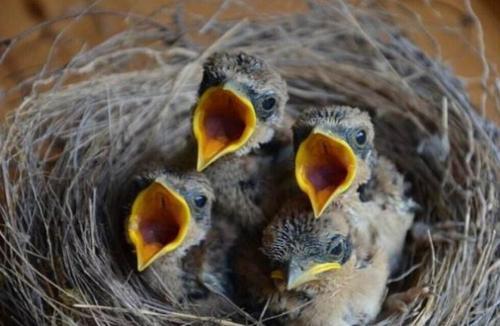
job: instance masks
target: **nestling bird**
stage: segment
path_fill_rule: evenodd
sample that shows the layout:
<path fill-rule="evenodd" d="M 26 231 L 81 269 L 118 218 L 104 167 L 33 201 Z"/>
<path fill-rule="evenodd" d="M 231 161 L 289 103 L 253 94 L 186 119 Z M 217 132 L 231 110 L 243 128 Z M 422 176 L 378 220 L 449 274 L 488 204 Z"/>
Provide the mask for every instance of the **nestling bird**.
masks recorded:
<path fill-rule="evenodd" d="M 200 172 L 220 158 L 231 153 L 241 156 L 257 148 L 262 144 L 270 141 L 278 124 L 283 117 L 285 105 L 288 99 L 286 85 L 284 81 L 276 71 L 262 60 L 254 56 L 243 53 L 233 53 L 219 52 L 209 57 L 203 65 L 203 77 L 198 91 L 199 99 L 193 110 L 193 120 L 192 124 L 193 132 L 197 142 L 197 168 Z"/>
<path fill-rule="evenodd" d="M 296 153 L 295 158 L 295 176 L 298 186 L 309 197 L 315 216 L 319 217 L 333 201 L 350 200 L 357 200 L 358 196 L 357 191 L 358 187 L 369 180 L 374 159 L 374 131 L 373 126 L 367 113 L 362 112 L 358 109 L 345 106 L 334 106 L 336 107 L 312 108 L 303 112 L 296 121 L 293 127 L 293 141 Z"/>
<path fill-rule="evenodd" d="M 157 170 L 137 178 L 140 189 L 133 202 L 126 224 L 127 237 L 135 249 L 137 260 L 137 267 L 146 283 L 157 293 L 166 297 L 170 303 L 189 306 L 189 308 L 201 312 L 208 312 L 215 314 L 225 307 L 223 298 L 212 293 L 215 291 L 223 296 L 228 288 L 227 271 L 224 251 L 229 249 L 233 237 L 232 233 L 223 231 L 218 227 L 212 227 L 212 206 L 214 199 L 213 191 L 208 180 L 203 175 L 194 172 L 181 175 L 161 170 Z"/>
<path fill-rule="evenodd" d="M 368 114 L 357 109 L 343 106 L 307 110 L 299 117 L 294 126 L 294 145 L 296 149 L 295 172 L 297 184 L 309 197 L 316 218 L 330 208 L 340 205 L 347 215 L 358 244 L 363 241 L 372 242 L 370 235 L 374 232 L 379 234 L 379 245 L 391 261 L 391 270 L 395 269 L 407 232 L 411 226 L 416 205 L 413 200 L 405 195 L 408 185 L 393 163 L 384 157 L 377 155 L 374 145 L 374 129 Z"/>
<path fill-rule="evenodd" d="M 362 248 L 363 254 L 359 256 L 358 247 L 353 241 L 352 229 L 343 210 L 333 209 L 328 211 L 327 215 L 317 220 L 306 205 L 289 203 L 272 221 L 263 232 L 262 251 L 270 259 L 272 266 L 276 268 L 271 275 L 277 284 L 273 293 L 264 293 L 264 298 L 270 297 L 268 307 L 270 314 L 277 315 L 289 325 L 347 325 L 364 324 L 374 319 L 379 311 L 384 297 L 389 270 L 386 255 L 375 243 L 370 248 Z"/>
<path fill-rule="evenodd" d="M 204 173 L 210 180 L 217 196 L 216 204 L 221 215 L 244 227 L 251 228 L 262 224 L 265 220 L 267 203 L 263 202 L 272 195 L 272 173 L 265 173 L 272 168 L 273 154 L 259 152 L 259 147 L 271 140 L 283 117 L 285 105 L 288 98 L 285 82 L 275 70 L 261 59 L 248 54 L 219 52 L 209 56 L 203 67 L 203 76 L 198 92 L 199 98 L 193 109 L 192 128 L 197 151 L 189 145 L 186 150 L 188 155 L 197 152 L 196 169 Z"/>

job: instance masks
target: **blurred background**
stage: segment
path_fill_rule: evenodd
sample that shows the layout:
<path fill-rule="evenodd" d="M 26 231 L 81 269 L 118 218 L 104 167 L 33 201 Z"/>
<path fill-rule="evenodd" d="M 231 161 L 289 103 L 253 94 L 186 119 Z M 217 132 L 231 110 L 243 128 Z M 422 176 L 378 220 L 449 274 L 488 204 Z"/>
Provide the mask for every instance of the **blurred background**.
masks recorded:
<path fill-rule="evenodd" d="M 220 20 L 236 20 L 246 17 L 260 19 L 283 13 L 303 13 L 309 11 L 308 0 L 257 0 L 253 1 L 233 0 L 181 0 L 103 0 L 99 1 L 83 0 L 1 0 L 2 8 L 0 12 L 0 118 L 19 102 L 11 99 L 16 92 L 22 96 L 22 81 L 29 76 L 39 73 L 41 69 L 50 69 L 63 66 L 75 53 L 86 50 L 128 27 L 132 23 L 145 19 L 169 25 L 178 17 L 207 21 L 214 16 Z M 417 44 L 433 57 L 437 57 L 452 68 L 466 83 L 473 102 L 481 113 L 500 124 L 500 114 L 495 108 L 494 98 L 485 94 L 499 93 L 500 81 L 496 73 L 500 66 L 500 0 L 400 0 L 356 1 L 347 2 L 360 6 L 380 6 L 380 10 L 393 14 L 397 21 Z M 203 31 L 198 29 L 197 34 L 208 34 L 210 27 L 208 23 Z M 189 22 L 181 24 L 189 31 Z M 190 15 L 178 15 L 179 11 Z"/>

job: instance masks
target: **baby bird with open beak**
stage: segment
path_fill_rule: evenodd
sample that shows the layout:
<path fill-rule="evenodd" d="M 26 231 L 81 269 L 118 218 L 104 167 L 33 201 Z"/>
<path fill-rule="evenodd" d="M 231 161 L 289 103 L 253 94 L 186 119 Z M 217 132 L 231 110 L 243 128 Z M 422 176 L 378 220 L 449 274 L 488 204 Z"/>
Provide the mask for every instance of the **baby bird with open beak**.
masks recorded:
<path fill-rule="evenodd" d="M 343 203 L 358 200 L 358 187 L 368 181 L 371 176 L 372 167 L 375 160 L 374 145 L 373 147 L 374 133 L 373 126 L 367 113 L 362 112 L 358 109 L 344 106 L 338 107 L 313 108 L 305 111 L 299 116 L 293 127 L 295 153 L 295 177 L 300 189 L 309 197 L 315 217 L 319 217 L 332 203 Z"/>
<path fill-rule="evenodd" d="M 345 325 L 364 324 L 374 319 L 379 312 L 385 292 L 387 279 L 389 274 L 387 260 L 384 252 L 374 243 L 372 247 L 363 249 L 363 255 L 359 257 L 357 245 L 352 242 L 351 228 L 343 211 L 338 209 L 329 210 L 326 216 L 316 219 L 311 211 L 300 200 L 285 207 L 272 221 L 263 232 L 262 251 L 270 260 L 275 269 L 271 275 L 276 284 L 276 290 L 269 294 L 269 314 L 277 315 L 289 325 Z"/>
<path fill-rule="evenodd" d="M 194 107 L 192 124 L 193 132 L 197 145 L 197 155 L 196 166 L 198 171 L 202 171 L 211 181 L 217 196 L 217 205 L 220 212 L 241 226 L 251 228 L 264 222 L 267 208 L 265 201 L 272 192 L 272 173 L 268 173 L 272 167 L 273 156 L 257 153 L 260 146 L 271 141 L 275 131 L 283 117 L 288 96 L 285 82 L 275 70 L 261 59 L 244 53 L 215 53 L 207 59 L 203 67 L 203 76 L 199 89 L 199 99 Z"/>
<path fill-rule="evenodd" d="M 212 206 L 214 199 L 213 191 L 208 180 L 203 175 L 194 172 L 181 175 L 160 170 L 149 173 L 137 178 L 138 190 L 126 222 L 127 237 L 135 250 L 137 258 L 137 269 L 142 273 L 142 277 L 152 290 L 172 304 L 183 306 L 191 311 L 216 315 L 222 314 L 227 305 L 223 297 L 231 290 L 228 286 L 226 262 L 224 258 L 232 240 L 222 241 L 226 236 L 224 231 L 217 227 L 212 227 Z M 218 246 L 213 245 L 216 241 Z"/>
<path fill-rule="evenodd" d="M 414 218 L 415 203 L 405 195 L 408 186 L 392 162 L 382 156 L 378 156 L 374 147 L 374 129 L 368 114 L 356 108 L 344 106 L 336 106 L 307 110 L 298 118 L 293 128 L 294 133 L 295 159 L 295 175 L 297 183 L 310 200 L 315 217 L 319 217 L 335 206 L 343 207 L 358 237 L 357 242 L 364 241 L 370 242 L 370 234 L 375 230 L 379 235 L 381 248 L 386 252 L 394 269 L 403 246 L 404 240 Z"/>
<path fill-rule="evenodd" d="M 233 53 L 219 52 L 209 57 L 203 65 L 203 76 L 198 92 L 199 98 L 193 113 L 193 132 L 197 142 L 198 151 L 197 162 L 197 170 L 201 171 L 223 156 L 233 153 L 237 156 L 245 155 L 262 144 L 270 141 L 278 124 L 282 119 L 287 98 L 286 83 L 275 70 L 261 59 L 245 53 Z"/>

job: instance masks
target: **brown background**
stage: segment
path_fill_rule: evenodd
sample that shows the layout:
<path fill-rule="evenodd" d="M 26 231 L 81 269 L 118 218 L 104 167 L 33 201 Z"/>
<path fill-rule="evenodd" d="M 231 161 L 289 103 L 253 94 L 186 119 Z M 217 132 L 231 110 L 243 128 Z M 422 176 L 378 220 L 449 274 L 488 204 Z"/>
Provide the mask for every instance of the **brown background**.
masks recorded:
<path fill-rule="evenodd" d="M 27 76 L 37 72 L 46 61 L 55 39 L 63 29 L 65 35 L 59 39 L 57 50 L 51 56 L 51 66 L 63 65 L 75 52 L 91 47 L 113 34 L 127 27 L 128 21 L 123 17 L 130 12 L 145 15 L 154 15 L 156 19 L 167 22 L 173 9 L 179 1 L 169 0 L 103 0 L 98 2 L 87 0 L 0 0 L 0 39 L 10 38 L 35 25 L 53 18 L 73 14 L 91 6 L 93 10 L 116 11 L 121 12 L 123 16 L 107 14 L 94 15 L 80 19 L 76 22 L 69 20 L 63 20 L 31 33 L 13 48 L 0 66 L 0 92 L 4 92 Z M 482 86 L 480 80 L 483 69 L 483 64 L 477 51 L 477 36 L 478 30 L 474 22 L 474 17 L 468 13 L 462 0 L 382 0 L 378 2 L 391 12 L 396 14 L 401 24 L 409 30 L 415 41 L 433 56 L 438 56 L 446 63 L 452 66 L 457 73 L 467 81 L 470 93 L 475 104 L 486 109 L 486 115 L 500 124 L 500 115 L 491 96 L 481 105 Z M 211 0 L 207 1 L 193 0 L 186 0 L 182 2 L 185 11 L 203 17 L 211 17 L 223 2 L 227 5 L 218 18 L 222 19 L 248 16 L 255 17 L 269 14 L 285 12 L 290 13 L 307 11 L 307 6 L 304 0 L 283 1 L 279 0 L 233 1 Z M 500 0 L 471 0 L 472 6 L 481 23 L 485 39 L 485 54 L 490 64 L 490 68 L 494 73 L 500 66 Z M 422 23 L 438 41 L 441 46 L 440 51 L 436 50 L 429 37 L 424 37 L 415 21 L 415 17 L 421 19 Z M 13 102 L 4 100 L 0 107 L 0 117 L 11 107 Z M 489 78 L 488 89 L 493 94 L 494 90 L 494 74 Z M 363 3 L 363 1 L 350 1 L 356 3 Z M 0 56 L 3 51 L 0 44 Z"/>

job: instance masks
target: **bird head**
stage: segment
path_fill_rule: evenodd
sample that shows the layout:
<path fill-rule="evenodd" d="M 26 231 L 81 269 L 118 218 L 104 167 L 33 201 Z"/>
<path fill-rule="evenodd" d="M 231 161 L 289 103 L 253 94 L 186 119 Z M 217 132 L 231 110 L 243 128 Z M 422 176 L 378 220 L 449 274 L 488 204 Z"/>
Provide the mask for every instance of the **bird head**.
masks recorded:
<path fill-rule="evenodd" d="M 352 247 L 351 242 L 347 236 L 346 226 L 337 224 L 336 219 L 315 219 L 313 215 L 305 210 L 301 213 L 291 210 L 287 210 L 269 224 L 263 233 L 262 251 L 271 261 L 272 265 L 277 268 L 271 273 L 271 278 L 285 284 L 287 290 L 299 289 L 308 285 L 312 282 L 319 281 L 331 274 L 329 272 L 340 269 L 350 259 Z"/>
<path fill-rule="evenodd" d="M 142 271 L 163 255 L 176 253 L 182 256 L 188 248 L 199 243 L 203 239 L 210 224 L 210 215 L 213 198 L 213 193 L 208 181 L 205 177 L 197 173 L 186 174 L 181 176 L 172 173 L 160 172 L 137 178 L 141 189 L 133 201 L 131 209 L 126 224 L 127 237 L 134 247 L 137 257 L 137 270 Z"/>
<path fill-rule="evenodd" d="M 370 165 L 373 148 L 374 128 L 367 113 L 363 112 L 358 109 L 344 106 L 306 110 L 297 120 L 293 127 L 295 156 L 295 175 L 297 183 L 301 189 L 309 197 L 315 216 L 319 217 L 332 201 L 340 195 L 350 189 L 357 189 L 357 186 L 367 181 L 370 174 Z"/>
<path fill-rule="evenodd" d="M 198 92 L 199 98 L 194 108 L 192 126 L 198 149 L 197 160 L 197 170 L 201 171 L 222 156 L 232 153 L 242 155 L 264 143 L 268 142 L 273 136 L 273 128 L 282 118 L 287 98 L 286 84 L 277 72 L 259 58 L 243 53 L 232 54 L 228 53 L 215 53 L 207 59 L 203 67 L 203 76 Z"/>

